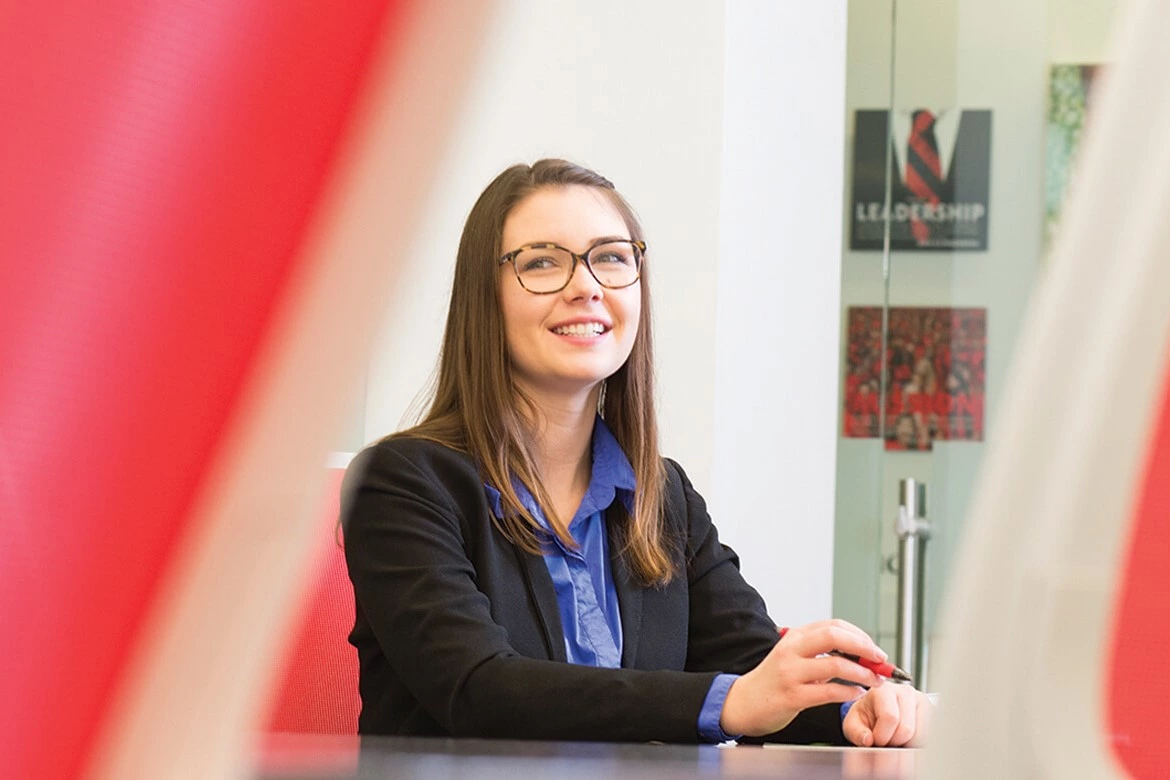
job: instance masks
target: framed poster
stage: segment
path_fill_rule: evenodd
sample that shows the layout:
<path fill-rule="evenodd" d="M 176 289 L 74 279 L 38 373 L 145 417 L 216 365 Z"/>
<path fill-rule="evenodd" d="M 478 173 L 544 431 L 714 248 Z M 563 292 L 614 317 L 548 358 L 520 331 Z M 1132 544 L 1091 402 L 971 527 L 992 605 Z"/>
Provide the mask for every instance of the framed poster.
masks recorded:
<path fill-rule="evenodd" d="M 879 414 L 883 414 L 886 450 L 931 450 L 935 441 L 983 441 L 987 334 L 985 308 L 890 307 L 884 371 L 887 383 L 884 411 L 881 411 L 882 310 L 878 307 L 849 307 L 847 319 L 846 358 L 844 393 L 843 436 L 851 438 L 877 438 L 881 433 Z"/>
<path fill-rule="evenodd" d="M 991 127 L 991 110 L 954 109 L 895 111 L 892 118 L 887 110 L 860 110 L 855 113 L 850 248 L 856 250 L 881 250 L 885 236 L 887 169 L 890 189 L 889 229 L 891 250 L 987 250 L 988 240 Z"/>

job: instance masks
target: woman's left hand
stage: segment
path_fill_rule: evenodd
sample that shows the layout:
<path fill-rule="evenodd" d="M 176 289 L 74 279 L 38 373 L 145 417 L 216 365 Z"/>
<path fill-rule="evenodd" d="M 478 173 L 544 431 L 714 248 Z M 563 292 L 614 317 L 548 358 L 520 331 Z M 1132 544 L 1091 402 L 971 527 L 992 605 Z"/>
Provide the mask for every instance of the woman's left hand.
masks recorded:
<path fill-rule="evenodd" d="M 855 745 L 867 747 L 917 747 L 922 745 L 932 717 L 934 706 L 925 694 L 908 685 L 894 684 L 885 684 L 870 689 L 852 705 L 842 725 L 845 737 Z"/>

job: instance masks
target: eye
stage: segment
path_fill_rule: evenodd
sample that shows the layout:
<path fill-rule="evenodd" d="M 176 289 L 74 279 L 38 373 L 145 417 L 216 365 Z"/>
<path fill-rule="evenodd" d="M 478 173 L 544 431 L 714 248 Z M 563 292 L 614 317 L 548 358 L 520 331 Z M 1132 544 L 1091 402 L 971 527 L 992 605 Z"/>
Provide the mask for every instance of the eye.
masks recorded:
<path fill-rule="evenodd" d="M 520 271 L 523 272 L 545 270 L 560 267 L 556 258 L 547 255 L 534 257 L 530 256 L 526 256 L 522 259 Z"/>
<path fill-rule="evenodd" d="M 634 264 L 633 254 L 629 251 L 610 249 L 605 250 L 591 254 L 591 262 L 595 265 L 615 265 L 626 266 Z"/>

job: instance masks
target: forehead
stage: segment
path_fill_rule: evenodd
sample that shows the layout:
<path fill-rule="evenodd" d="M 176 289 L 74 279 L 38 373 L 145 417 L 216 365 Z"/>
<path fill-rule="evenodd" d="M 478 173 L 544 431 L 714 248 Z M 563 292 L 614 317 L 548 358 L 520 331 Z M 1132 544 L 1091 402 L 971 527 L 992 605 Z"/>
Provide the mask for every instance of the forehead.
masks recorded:
<path fill-rule="evenodd" d="M 603 237 L 630 238 L 628 229 L 621 215 L 606 194 L 597 188 L 573 185 L 541 188 L 520 202 L 508 216 L 504 224 L 503 235 L 504 250 L 509 250 L 529 243 L 546 242 L 556 243 L 578 252 L 584 251 L 597 239 Z"/>

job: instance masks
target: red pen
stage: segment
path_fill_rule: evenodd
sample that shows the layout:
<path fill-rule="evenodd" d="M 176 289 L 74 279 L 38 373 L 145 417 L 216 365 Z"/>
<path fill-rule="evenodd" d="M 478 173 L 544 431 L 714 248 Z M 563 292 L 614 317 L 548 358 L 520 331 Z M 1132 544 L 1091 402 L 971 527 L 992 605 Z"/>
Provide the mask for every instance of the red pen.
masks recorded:
<path fill-rule="evenodd" d="M 840 651 L 834 650 L 827 654 L 844 658 L 858 664 L 880 676 L 901 682 L 912 683 L 912 677 L 897 666 L 887 662 L 878 662 Z M 788 627 L 780 627 L 778 632 L 781 639 L 788 632 Z"/>

